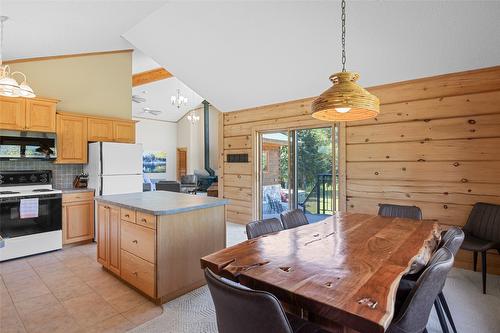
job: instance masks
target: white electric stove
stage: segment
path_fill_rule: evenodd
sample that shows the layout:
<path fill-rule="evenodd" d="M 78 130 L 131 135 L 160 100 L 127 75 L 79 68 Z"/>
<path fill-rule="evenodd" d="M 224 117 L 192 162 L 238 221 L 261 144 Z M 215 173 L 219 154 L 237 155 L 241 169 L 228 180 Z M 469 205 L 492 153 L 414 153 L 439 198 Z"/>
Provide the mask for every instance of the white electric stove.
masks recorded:
<path fill-rule="evenodd" d="M 40 171 L 6 171 L 0 172 L 0 261 L 2 261 L 55 250 L 62 248 L 62 192 L 52 188 L 52 172 L 48 170 Z"/>

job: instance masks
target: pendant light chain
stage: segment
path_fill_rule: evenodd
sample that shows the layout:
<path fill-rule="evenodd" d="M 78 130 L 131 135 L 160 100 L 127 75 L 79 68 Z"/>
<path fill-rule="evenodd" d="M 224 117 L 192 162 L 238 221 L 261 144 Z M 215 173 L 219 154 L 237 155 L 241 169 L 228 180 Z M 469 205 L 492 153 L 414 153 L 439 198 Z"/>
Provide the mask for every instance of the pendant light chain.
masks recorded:
<path fill-rule="evenodd" d="M 346 61 L 345 42 L 345 37 L 346 31 L 345 24 L 346 16 L 345 12 L 346 2 L 347 1 L 343 0 L 341 2 L 341 12 L 342 32 L 342 72 L 346 71 L 345 63 L 346 65 Z"/>

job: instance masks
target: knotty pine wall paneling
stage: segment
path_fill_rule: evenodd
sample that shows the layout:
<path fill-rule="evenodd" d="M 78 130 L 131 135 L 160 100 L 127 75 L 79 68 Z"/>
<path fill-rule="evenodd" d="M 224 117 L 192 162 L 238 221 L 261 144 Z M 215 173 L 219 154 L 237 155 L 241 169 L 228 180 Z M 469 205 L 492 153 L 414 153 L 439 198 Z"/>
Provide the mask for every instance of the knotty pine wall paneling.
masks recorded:
<path fill-rule="evenodd" d="M 346 124 L 346 177 L 347 211 L 377 214 L 378 203 L 390 203 L 420 206 L 425 219 L 435 219 L 443 225 L 464 225 L 474 203 L 481 202 L 500 204 L 500 66 L 484 69 L 438 76 L 375 87 L 369 90 L 381 99 L 381 114 L 374 119 Z M 489 257 L 489 271 L 500 274 L 500 256 L 493 252 Z M 470 269 L 472 253 L 460 252 L 457 258 L 457 265 Z"/>

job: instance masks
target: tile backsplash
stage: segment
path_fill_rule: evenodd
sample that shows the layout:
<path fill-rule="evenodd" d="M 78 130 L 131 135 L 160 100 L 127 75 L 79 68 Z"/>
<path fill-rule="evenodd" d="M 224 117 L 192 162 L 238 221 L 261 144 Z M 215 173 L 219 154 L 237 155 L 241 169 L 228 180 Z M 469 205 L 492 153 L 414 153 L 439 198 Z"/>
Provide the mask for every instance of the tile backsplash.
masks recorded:
<path fill-rule="evenodd" d="M 52 170 L 53 182 L 53 188 L 71 188 L 75 177 L 83 171 L 83 164 L 55 164 L 49 161 L 35 160 L 5 160 L 0 162 L 0 170 L 3 171 L 32 170 Z"/>

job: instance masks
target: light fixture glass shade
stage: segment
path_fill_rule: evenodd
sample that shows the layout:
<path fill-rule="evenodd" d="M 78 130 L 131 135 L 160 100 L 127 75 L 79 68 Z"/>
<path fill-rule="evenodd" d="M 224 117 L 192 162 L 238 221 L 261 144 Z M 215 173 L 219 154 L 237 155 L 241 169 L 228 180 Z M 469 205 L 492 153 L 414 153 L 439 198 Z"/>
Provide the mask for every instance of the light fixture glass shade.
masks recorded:
<path fill-rule="evenodd" d="M 333 86 L 326 90 L 312 102 L 312 117 L 326 121 L 353 121 L 367 119 L 376 117 L 379 113 L 380 107 L 380 103 L 378 98 L 356 83 L 360 74 L 353 72 L 340 72 L 329 76 Z"/>
<path fill-rule="evenodd" d="M 19 86 L 20 96 L 23 97 L 28 98 L 32 98 L 36 97 L 32 88 L 26 84 L 24 83 Z"/>
<path fill-rule="evenodd" d="M 10 97 L 19 97 L 20 95 L 20 88 L 16 80 L 8 76 L 3 76 L 5 77 L 0 77 L 0 95 Z"/>

